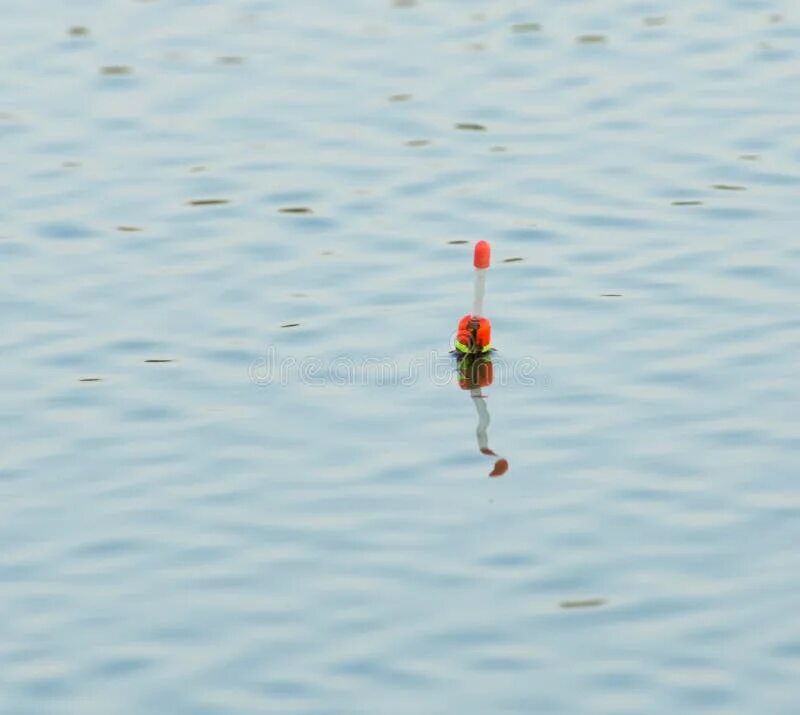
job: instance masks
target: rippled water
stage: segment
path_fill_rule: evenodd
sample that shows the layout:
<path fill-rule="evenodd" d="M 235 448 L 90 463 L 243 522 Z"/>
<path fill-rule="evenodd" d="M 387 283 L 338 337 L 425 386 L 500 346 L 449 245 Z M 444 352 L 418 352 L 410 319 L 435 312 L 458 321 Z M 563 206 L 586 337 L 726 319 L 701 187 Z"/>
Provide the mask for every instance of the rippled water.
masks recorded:
<path fill-rule="evenodd" d="M 798 349 L 800 17 L 793 3 L 755 0 L 524 3 L 508 0 L 170 2 L 6 0 L 0 31 L 2 333 L 0 507 L 0 713 L 25 714 L 480 713 L 796 713 L 800 694 Z M 459 389 L 446 353 L 451 333 L 471 302 L 470 244 L 482 237 L 494 244 L 487 303 L 499 352 L 484 404 Z M 476 442 L 479 403 L 490 408 L 489 445 L 511 465 L 499 480 Z"/>

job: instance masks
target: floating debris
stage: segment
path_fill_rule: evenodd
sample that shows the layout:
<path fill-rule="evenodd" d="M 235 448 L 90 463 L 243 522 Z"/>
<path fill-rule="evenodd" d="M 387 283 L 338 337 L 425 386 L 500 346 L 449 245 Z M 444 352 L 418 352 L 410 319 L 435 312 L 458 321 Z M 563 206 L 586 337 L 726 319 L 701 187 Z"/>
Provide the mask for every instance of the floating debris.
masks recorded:
<path fill-rule="evenodd" d="M 677 201 L 673 201 L 671 205 L 678 206 L 693 206 L 702 205 L 704 202 L 697 200 L 681 200 Z"/>
<path fill-rule="evenodd" d="M 485 131 L 487 127 L 481 124 L 477 123 L 463 122 L 465 123 L 456 123 L 455 128 L 459 130 L 476 131 Z"/>
<path fill-rule="evenodd" d="M 745 191 L 747 187 L 737 185 L 721 184 L 713 184 L 712 188 L 719 190 L 734 191 Z"/>
<path fill-rule="evenodd" d="M 90 33 L 89 28 L 84 26 L 80 26 L 76 25 L 69 28 L 67 32 L 69 36 L 76 37 L 87 37 Z"/>
<path fill-rule="evenodd" d="M 86 378 L 83 378 L 79 379 L 79 382 L 89 383 L 94 382 L 98 382 L 102 381 L 102 379 L 97 377 L 90 377 Z"/>
<path fill-rule="evenodd" d="M 230 200 L 224 199 L 211 198 L 209 199 L 202 199 L 190 200 L 186 205 L 199 206 L 207 206 L 222 205 L 230 203 Z"/>
<path fill-rule="evenodd" d="M 171 363 L 175 361 L 173 359 L 157 358 L 152 358 L 150 359 L 145 359 L 144 362 L 147 363 L 153 363 L 157 364 L 164 363 Z"/>
<path fill-rule="evenodd" d="M 196 165 L 198 166 L 193 166 L 189 168 L 190 173 L 195 173 L 202 172 L 207 170 L 207 167 L 203 165 Z"/>
<path fill-rule="evenodd" d="M 665 25 L 667 21 L 667 16 L 653 16 L 651 17 L 644 17 L 643 21 L 645 25 L 650 27 L 661 26 Z"/>
<path fill-rule="evenodd" d="M 509 257 L 511 258 L 504 259 L 503 262 L 506 263 L 511 263 L 520 262 L 524 260 L 522 257 Z"/>
<path fill-rule="evenodd" d="M 452 240 L 448 241 L 448 244 L 455 245 L 460 245 L 469 243 L 469 241 L 467 240 L 462 240 L 458 239 L 460 240 Z"/>
<path fill-rule="evenodd" d="M 139 232 L 143 230 L 141 227 L 125 225 L 117 226 L 117 230 L 121 232 Z"/>
<path fill-rule="evenodd" d="M 60 165 L 64 168 L 76 168 L 81 166 L 81 162 L 73 161 L 65 161 Z"/>
<path fill-rule="evenodd" d="M 408 8 L 416 6 L 416 0 L 393 0 L 392 5 L 396 8 Z"/>
<path fill-rule="evenodd" d="M 430 145 L 430 140 L 420 139 L 410 140 L 405 142 L 406 146 L 413 147 L 420 147 Z"/>
<path fill-rule="evenodd" d="M 117 65 L 113 65 L 111 66 L 104 66 L 100 68 L 100 74 L 108 76 L 123 76 L 133 74 L 133 68 L 129 66 Z"/>
<path fill-rule="evenodd" d="M 601 297 L 622 297 L 622 294 L 616 293 L 605 293 L 601 294 Z"/>
<path fill-rule="evenodd" d="M 607 599 L 601 598 L 590 598 L 592 599 L 576 600 L 569 600 L 560 602 L 560 607 L 565 609 L 584 608 L 590 608 L 604 605 L 608 602 Z"/>
<path fill-rule="evenodd" d="M 522 23 L 518 23 L 511 26 L 512 32 L 521 34 L 528 33 L 539 32 L 542 28 L 540 24 L 536 22 L 526 22 Z"/>
<path fill-rule="evenodd" d="M 388 100 L 391 102 L 402 102 L 409 101 L 413 99 L 413 95 L 406 93 L 402 93 L 398 94 L 389 95 Z"/>
<path fill-rule="evenodd" d="M 239 56 L 221 56 L 216 59 L 216 62 L 220 64 L 231 65 L 239 65 L 244 63 L 244 58 Z"/>
<path fill-rule="evenodd" d="M 599 34 L 585 34 L 577 37 L 576 40 L 578 43 L 585 44 L 598 44 L 605 43 L 607 39 L 605 35 Z"/>
<path fill-rule="evenodd" d="M 311 208 L 302 206 L 295 207 L 288 207 L 280 208 L 277 210 L 281 213 L 292 214 L 312 214 L 313 212 Z"/>
<path fill-rule="evenodd" d="M 738 157 L 741 160 L 754 161 L 759 159 L 761 155 L 753 154 L 743 154 Z"/>
<path fill-rule="evenodd" d="M 280 327 L 283 328 L 291 328 L 300 326 L 300 323 L 286 323 L 281 325 Z"/>
<path fill-rule="evenodd" d="M 495 145 L 490 148 L 491 153 L 492 152 L 497 153 L 507 152 L 507 147 L 499 145 Z"/>

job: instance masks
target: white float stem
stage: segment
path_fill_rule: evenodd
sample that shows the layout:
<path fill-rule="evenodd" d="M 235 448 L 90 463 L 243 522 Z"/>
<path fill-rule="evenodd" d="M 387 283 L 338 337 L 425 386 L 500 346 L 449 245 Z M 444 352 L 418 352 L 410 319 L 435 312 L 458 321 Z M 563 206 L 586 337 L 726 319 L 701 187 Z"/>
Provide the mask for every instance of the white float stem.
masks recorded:
<path fill-rule="evenodd" d="M 475 316 L 483 316 L 483 308 L 485 291 L 486 275 L 487 269 L 481 269 L 475 268 L 474 297 L 472 315 Z"/>
<path fill-rule="evenodd" d="M 488 429 L 490 422 L 490 417 L 485 397 L 480 388 L 475 388 L 471 390 L 471 396 L 476 407 L 478 418 L 478 425 L 476 431 L 478 446 L 480 452 L 488 448 Z"/>

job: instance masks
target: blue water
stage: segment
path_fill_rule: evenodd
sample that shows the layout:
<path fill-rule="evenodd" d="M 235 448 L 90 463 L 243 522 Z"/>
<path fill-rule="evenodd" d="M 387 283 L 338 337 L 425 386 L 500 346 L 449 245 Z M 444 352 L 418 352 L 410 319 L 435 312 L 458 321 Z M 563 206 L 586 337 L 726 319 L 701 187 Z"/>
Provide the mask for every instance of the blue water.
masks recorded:
<path fill-rule="evenodd" d="M 0 713 L 11 715 L 482 714 L 486 713 L 795 715 L 800 697 L 800 490 L 798 244 L 800 173 L 800 15 L 789 1 L 522 3 L 511 0 L 169 2 L 6 0 L 0 30 L 0 312 L 0 435 Z M 460 387 L 447 353 L 453 329 L 471 304 L 471 249 L 478 238 L 494 245 L 486 305 L 497 349 L 494 384 L 484 388 L 490 448 L 510 464 L 502 478 L 488 478 L 495 458 L 478 452 L 478 400 Z"/>

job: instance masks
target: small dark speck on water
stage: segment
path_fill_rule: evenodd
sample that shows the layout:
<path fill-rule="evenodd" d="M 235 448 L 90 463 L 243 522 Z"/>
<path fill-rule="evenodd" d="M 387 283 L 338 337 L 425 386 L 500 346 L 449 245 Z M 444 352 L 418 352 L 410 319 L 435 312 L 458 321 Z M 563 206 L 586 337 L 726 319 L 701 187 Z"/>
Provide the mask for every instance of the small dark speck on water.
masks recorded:
<path fill-rule="evenodd" d="M 719 184 L 713 184 L 712 188 L 719 190 L 736 191 L 743 191 L 747 189 L 742 186 L 737 185 Z"/>
<path fill-rule="evenodd" d="M 585 34 L 577 37 L 577 42 L 583 44 L 596 44 L 605 43 L 607 39 L 605 35 L 599 34 Z"/>
<path fill-rule="evenodd" d="M 429 145 L 431 143 L 429 140 L 421 139 L 417 139 L 415 140 L 408 140 L 405 144 L 410 147 L 421 147 Z"/>
<path fill-rule="evenodd" d="M 416 0 L 393 0 L 392 5 L 396 8 L 408 8 L 416 6 Z"/>
<path fill-rule="evenodd" d="M 759 155 L 755 154 L 743 154 L 738 157 L 741 160 L 754 161 L 760 159 Z"/>
<path fill-rule="evenodd" d="M 498 153 L 502 153 L 507 151 L 507 147 L 499 145 L 495 145 L 490 148 L 490 151 L 493 152 Z"/>
<path fill-rule="evenodd" d="M 535 22 L 526 22 L 512 25 L 511 28 L 512 32 L 517 33 L 529 33 L 538 32 L 542 29 L 540 24 Z"/>
<path fill-rule="evenodd" d="M 216 61 L 220 64 L 231 65 L 238 65 L 244 63 L 244 58 L 237 56 L 219 56 Z"/>
<path fill-rule="evenodd" d="M 607 603 L 607 599 L 601 598 L 590 598 L 592 599 L 576 600 L 569 600 L 560 602 L 560 607 L 564 609 L 587 608 L 596 607 L 604 605 Z"/>
<path fill-rule="evenodd" d="M 111 76 L 123 76 L 127 75 L 132 74 L 133 68 L 129 66 L 117 65 L 110 66 L 104 66 L 100 68 L 100 73 L 104 75 Z"/>
<path fill-rule="evenodd" d="M 509 257 L 511 258 L 504 259 L 503 262 L 505 263 L 509 263 L 520 262 L 524 260 L 522 257 Z"/>
<path fill-rule="evenodd" d="M 289 328 L 296 327 L 300 326 L 300 323 L 285 323 L 280 326 L 282 328 Z"/>
<path fill-rule="evenodd" d="M 674 206 L 694 206 L 701 205 L 704 203 L 698 200 L 681 200 L 677 201 L 673 201 L 672 204 Z"/>
<path fill-rule="evenodd" d="M 186 205 L 199 206 L 207 206 L 222 205 L 231 202 L 227 199 L 219 199 L 213 198 L 211 199 L 200 199 L 190 200 Z"/>
<path fill-rule="evenodd" d="M 487 127 L 481 124 L 477 123 L 464 122 L 455 124 L 455 128 L 460 130 L 475 131 L 485 131 Z"/>
<path fill-rule="evenodd" d="M 100 382 L 101 378 L 94 377 L 90 377 L 88 378 L 83 378 L 79 379 L 79 382 L 89 383 L 96 382 Z"/>
<path fill-rule="evenodd" d="M 280 213 L 293 214 L 312 214 L 313 212 L 311 208 L 302 206 L 298 206 L 296 207 L 285 207 L 278 209 Z"/>
<path fill-rule="evenodd" d="M 654 27 L 655 26 L 662 26 L 666 24 L 667 20 L 666 16 L 654 16 L 650 17 L 645 17 L 643 21 L 646 26 Z"/>
<path fill-rule="evenodd" d="M 409 101 L 413 98 L 413 94 L 403 93 L 389 95 L 388 100 L 391 102 L 402 102 Z"/>
<path fill-rule="evenodd" d="M 601 294 L 601 297 L 622 297 L 622 294 L 616 293 L 605 293 Z"/>
<path fill-rule="evenodd" d="M 68 34 L 73 37 L 87 37 L 90 33 L 89 28 L 84 26 L 80 26 L 76 25 L 69 28 L 68 30 Z"/>
<path fill-rule="evenodd" d="M 460 245 L 469 243 L 469 241 L 465 240 L 452 240 L 448 241 L 448 244 L 455 245 Z"/>
<path fill-rule="evenodd" d="M 207 167 L 202 165 L 197 165 L 199 166 L 194 166 L 190 167 L 189 171 L 192 173 L 197 173 L 202 172 L 207 170 Z"/>
<path fill-rule="evenodd" d="M 172 359 L 160 358 L 153 358 L 149 359 L 145 359 L 144 363 L 171 363 L 175 361 Z"/>
<path fill-rule="evenodd" d="M 117 230 L 121 232 L 139 232 L 143 230 L 141 227 L 133 226 L 124 225 L 120 226 L 117 226 Z"/>
<path fill-rule="evenodd" d="M 76 168 L 81 166 L 81 163 L 76 161 L 64 161 L 61 166 L 64 168 Z"/>

